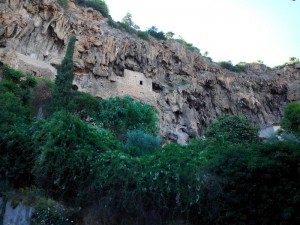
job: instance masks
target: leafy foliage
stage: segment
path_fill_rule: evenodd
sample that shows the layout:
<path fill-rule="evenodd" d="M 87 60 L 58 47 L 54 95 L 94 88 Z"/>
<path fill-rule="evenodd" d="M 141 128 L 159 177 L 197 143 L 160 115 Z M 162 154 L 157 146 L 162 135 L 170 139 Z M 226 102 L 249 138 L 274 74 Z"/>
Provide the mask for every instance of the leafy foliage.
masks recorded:
<path fill-rule="evenodd" d="M 11 129 L 12 126 L 20 124 L 24 119 L 26 110 L 25 109 L 22 105 L 20 99 L 10 92 L 6 92 L 4 93 L 0 93 L 0 102 L 1 106 L 0 117 L 0 132 L 3 134 Z"/>
<path fill-rule="evenodd" d="M 33 159 L 34 155 L 31 143 L 30 131 L 29 126 L 23 123 L 19 123 L 18 125 L 11 127 L 9 131 L 5 134 L 1 133 L 0 144 L 0 152 L 1 156 L 0 161 L 0 180 L 8 180 L 12 186 L 17 187 L 22 187 L 33 184 L 33 177 L 31 173 L 31 169 L 33 165 Z"/>
<path fill-rule="evenodd" d="M 65 108 L 65 106 L 69 104 L 71 98 L 72 90 L 72 83 L 74 76 L 73 56 L 76 39 L 74 36 L 70 38 L 67 49 L 66 54 L 60 66 L 58 66 L 58 70 L 57 75 L 55 81 L 55 85 L 53 95 L 53 101 L 52 105 L 53 111 L 56 111 Z"/>
<path fill-rule="evenodd" d="M 62 7 L 66 9 L 68 6 L 69 0 L 58 0 L 58 2 Z"/>
<path fill-rule="evenodd" d="M 152 26 L 149 30 L 148 28 L 148 33 L 152 36 L 159 40 L 166 40 L 166 38 L 164 32 L 160 31 L 158 31 L 158 29 L 154 26 Z"/>
<path fill-rule="evenodd" d="M 293 132 L 296 136 L 300 137 L 300 103 L 296 102 L 290 102 L 284 110 L 284 117 L 282 120 L 281 124 L 282 128 L 286 130 L 286 131 Z"/>
<path fill-rule="evenodd" d="M 300 60 L 298 58 L 294 57 L 290 57 L 289 60 L 289 62 L 287 62 L 279 66 L 279 68 L 284 68 L 286 66 L 292 66 L 298 63 L 300 63 Z"/>
<path fill-rule="evenodd" d="M 126 140 L 125 144 L 123 148 L 127 151 L 131 153 L 130 154 L 134 156 L 138 156 L 150 154 L 154 152 L 155 150 L 159 148 L 162 141 L 160 138 L 151 134 L 145 133 L 144 131 L 138 130 L 131 130 L 133 131 L 128 131 L 126 135 Z"/>
<path fill-rule="evenodd" d="M 213 122 L 209 127 L 205 133 L 208 141 L 212 143 L 227 143 L 238 144 L 242 143 L 245 144 L 256 143 L 258 140 L 258 128 L 252 126 L 250 120 L 244 116 L 228 115 L 221 115 L 216 122 Z"/>
<path fill-rule="evenodd" d="M 231 61 L 221 61 L 216 64 L 218 64 L 223 68 L 227 69 L 233 72 L 242 73 L 240 72 L 245 72 L 247 67 L 247 63 L 241 62 L 235 65 L 233 65 Z"/>
<path fill-rule="evenodd" d="M 210 189 L 218 190 L 210 195 L 206 195 L 201 208 L 201 214 L 205 220 L 205 224 L 297 224 L 300 220 L 296 210 L 300 205 L 299 172 L 298 167 L 300 160 L 300 149 L 299 145 L 283 142 L 271 144 L 252 145 L 249 149 L 239 145 L 231 146 L 220 146 L 211 148 L 212 152 L 209 164 L 211 173 L 216 175 L 216 181 Z"/>
<path fill-rule="evenodd" d="M 82 197 L 81 194 L 85 192 L 89 180 L 89 171 L 94 161 L 94 157 L 101 152 L 107 150 L 117 148 L 119 144 L 112 134 L 105 130 L 90 126 L 82 121 L 77 117 L 69 113 L 62 111 L 55 114 L 47 120 L 41 121 L 35 125 L 39 127 L 33 135 L 33 143 L 36 154 L 33 172 L 40 186 L 49 194 L 55 198 L 60 198 L 66 201 L 70 199 L 76 199 Z"/>
<path fill-rule="evenodd" d="M 134 23 L 132 19 L 132 15 L 131 13 L 127 13 L 122 19 L 122 23 L 136 30 L 139 30 L 140 29 L 138 25 Z"/>
<path fill-rule="evenodd" d="M 0 106 L 1 104 L 0 116 L 0 180 L 8 180 L 13 186 L 18 187 L 30 184 L 32 181 L 31 169 L 33 153 L 32 152 L 29 127 L 27 123 L 30 121 L 30 113 L 31 109 L 30 104 L 30 100 L 32 89 L 36 82 L 32 77 L 26 77 L 22 72 L 12 69 L 5 65 L 3 67 L 3 75 L 4 79 L 0 82 Z"/>
<path fill-rule="evenodd" d="M 158 131 L 157 122 L 157 112 L 152 106 L 138 102 L 135 102 L 132 98 L 128 97 L 120 98 L 119 96 L 114 98 L 110 98 L 107 100 L 101 100 L 99 104 L 99 113 L 97 119 L 99 124 L 105 128 L 110 130 L 123 140 L 127 130 L 132 130 L 139 129 L 150 133 L 154 133 Z"/>
<path fill-rule="evenodd" d="M 193 52 L 197 52 L 200 53 L 200 49 L 196 47 L 191 43 L 190 43 L 185 40 L 180 36 L 179 38 L 175 39 L 174 40 L 181 44 L 191 51 Z"/>
<path fill-rule="evenodd" d="M 79 116 L 82 120 L 86 121 L 90 121 L 94 119 L 97 116 L 99 100 L 96 98 L 87 93 L 79 92 L 74 92 L 70 101 L 66 108 L 70 112 Z"/>
<path fill-rule="evenodd" d="M 145 40 L 149 40 L 149 33 L 146 31 L 142 31 L 138 30 L 137 33 L 137 35 L 141 38 Z"/>
<path fill-rule="evenodd" d="M 156 219 L 171 220 L 174 215 L 182 215 L 185 219 L 190 216 L 195 206 L 198 209 L 203 181 L 202 178 L 203 174 L 200 171 L 203 165 L 203 161 L 199 152 L 193 148 L 184 147 L 177 145 L 169 145 L 160 151 L 156 151 L 154 154 L 141 157 L 132 157 L 128 154 L 116 151 L 101 153 L 95 160 L 97 163 L 91 172 L 95 174 L 95 186 L 98 190 L 95 194 L 101 203 L 110 209 L 118 212 L 118 216 L 124 219 L 134 217 L 138 224 L 146 224 L 147 217 L 145 212 L 156 212 Z M 161 224 L 162 221 L 155 221 L 154 224 Z"/>
<path fill-rule="evenodd" d="M 105 1 L 103 0 L 85 0 L 85 5 L 88 7 L 90 7 L 98 11 L 105 17 L 109 17 L 109 9 Z"/>

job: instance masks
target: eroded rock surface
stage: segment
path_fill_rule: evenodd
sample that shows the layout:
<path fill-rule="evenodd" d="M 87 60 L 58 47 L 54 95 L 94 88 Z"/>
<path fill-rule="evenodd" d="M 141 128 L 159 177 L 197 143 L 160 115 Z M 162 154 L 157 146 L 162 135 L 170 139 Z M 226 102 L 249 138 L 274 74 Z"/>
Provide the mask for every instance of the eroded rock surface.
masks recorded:
<path fill-rule="evenodd" d="M 221 114 L 243 114 L 251 118 L 253 122 L 263 127 L 269 125 L 278 124 L 283 114 L 283 108 L 289 100 L 300 100 L 300 69 L 300 65 L 288 66 L 282 69 L 270 69 L 263 65 L 257 64 L 250 64 L 246 73 L 237 74 L 221 68 L 198 53 L 191 52 L 177 42 L 171 40 L 159 41 L 152 39 L 148 41 L 143 40 L 134 35 L 108 26 L 106 19 L 98 12 L 90 8 L 86 9 L 71 3 L 68 10 L 64 10 L 53 0 L 12 0 L 0 2 L 0 60 L 16 68 L 22 69 L 39 76 L 45 76 L 53 80 L 57 70 L 52 66 L 60 63 L 64 55 L 69 37 L 75 34 L 77 38 L 74 60 L 76 75 L 74 83 L 79 90 L 89 92 L 99 97 L 104 98 L 115 95 L 131 95 L 137 99 L 150 103 L 160 111 L 160 124 L 162 136 L 169 140 L 185 144 L 189 138 L 201 136 L 209 124 Z"/>

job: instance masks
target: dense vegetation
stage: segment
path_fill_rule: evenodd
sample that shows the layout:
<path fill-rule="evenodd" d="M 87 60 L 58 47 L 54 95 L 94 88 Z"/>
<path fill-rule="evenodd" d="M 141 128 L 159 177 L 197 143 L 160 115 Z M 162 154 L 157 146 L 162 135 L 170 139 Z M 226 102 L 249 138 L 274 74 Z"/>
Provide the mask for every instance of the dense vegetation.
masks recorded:
<path fill-rule="evenodd" d="M 218 64 L 223 68 L 227 69 L 233 72 L 242 73 L 240 72 L 245 72 L 247 67 L 247 63 L 245 63 L 241 62 L 235 65 L 233 65 L 231 61 L 221 61 L 216 63 Z"/>
<path fill-rule="evenodd" d="M 75 0 L 76 3 L 80 5 L 87 6 L 85 7 L 90 7 L 98 11 L 105 17 L 109 17 L 109 10 L 107 5 L 105 1 L 103 0 Z M 66 9 L 68 8 L 69 0 L 58 0 L 58 2 L 62 7 Z"/>
<path fill-rule="evenodd" d="M 286 130 L 279 136 L 263 142 L 257 138 L 257 128 L 252 126 L 250 120 L 242 116 L 223 115 L 209 127 L 206 133 L 206 140 L 194 140 L 188 145 L 168 144 L 162 145 L 162 141 L 157 135 L 157 113 L 151 106 L 133 101 L 130 97 L 99 100 L 87 94 L 72 90 L 72 58 L 75 38 L 71 38 L 65 58 L 58 68 L 58 74 L 54 84 L 44 80 L 40 80 L 12 69 L 4 65 L 0 89 L 0 193 L 10 199 L 32 205 L 37 209 L 32 219 L 33 224 L 73 224 L 71 220 L 80 225 L 83 215 L 86 224 L 133 224 L 162 224 L 182 222 L 186 224 L 274 224 L 291 225 L 300 223 L 300 148 L 299 141 L 300 103 L 290 103 L 286 109 L 282 125 Z M 285 139 L 285 132 L 294 137 Z M 40 95 L 45 96 L 43 101 L 36 97 Z"/>

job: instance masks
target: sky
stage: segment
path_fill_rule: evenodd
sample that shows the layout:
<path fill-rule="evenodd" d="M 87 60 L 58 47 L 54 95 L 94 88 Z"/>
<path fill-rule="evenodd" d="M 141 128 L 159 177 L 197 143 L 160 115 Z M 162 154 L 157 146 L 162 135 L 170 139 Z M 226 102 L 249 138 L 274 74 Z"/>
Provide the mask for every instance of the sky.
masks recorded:
<path fill-rule="evenodd" d="M 207 51 L 209 56 L 215 61 L 226 61 L 230 60 L 235 64 L 239 62 L 253 62 L 259 60 L 263 61 L 267 65 L 273 67 L 288 61 L 291 56 L 300 59 L 300 0 L 194 0 L 106 0 L 111 15 L 115 21 L 121 21 L 127 12 L 132 14 L 132 19 L 143 31 L 153 26 L 157 27 L 159 31 L 167 32 L 172 31 L 178 36 L 182 37 L 188 42 L 199 48 L 202 54 Z"/>

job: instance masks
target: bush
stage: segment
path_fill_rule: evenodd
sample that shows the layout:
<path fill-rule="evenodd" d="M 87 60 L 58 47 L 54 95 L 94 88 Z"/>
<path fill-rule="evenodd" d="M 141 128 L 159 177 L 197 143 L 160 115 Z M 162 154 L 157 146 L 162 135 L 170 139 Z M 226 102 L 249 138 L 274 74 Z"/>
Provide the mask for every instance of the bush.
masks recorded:
<path fill-rule="evenodd" d="M 68 111 L 73 113 L 80 117 L 82 120 L 87 121 L 93 121 L 97 115 L 98 111 L 98 108 L 99 100 L 95 97 L 87 93 L 79 92 L 74 92 L 70 101 L 67 107 Z"/>
<path fill-rule="evenodd" d="M 123 152 L 114 151 L 101 153 L 95 159 L 96 163 L 91 171 L 95 176 L 95 186 L 96 192 L 93 194 L 100 204 L 98 208 L 105 207 L 105 210 L 109 209 L 123 221 L 127 219 L 135 218 L 135 224 L 147 224 L 147 216 L 151 215 L 158 220 L 151 224 L 160 224 L 164 221 L 181 218 L 188 221 L 193 214 L 197 214 L 201 200 L 201 192 L 204 182 L 204 174 L 201 170 L 205 164 L 200 152 L 194 148 L 180 146 L 173 144 L 160 149 L 152 154 L 139 157 L 133 157 Z"/>
<path fill-rule="evenodd" d="M 137 35 L 141 38 L 145 40 L 149 40 L 149 33 L 146 31 L 139 31 L 141 30 L 137 31 Z"/>
<path fill-rule="evenodd" d="M 158 31 L 158 29 L 154 26 L 152 26 L 149 30 L 148 28 L 148 33 L 152 36 L 159 40 L 166 40 L 166 38 L 164 32 L 160 31 Z"/>
<path fill-rule="evenodd" d="M 48 225 L 52 224 L 59 225 L 71 225 L 75 222 L 68 218 L 68 212 L 66 208 L 60 204 L 52 200 L 48 199 L 42 199 L 45 201 L 40 201 L 38 205 L 35 205 L 35 210 L 30 220 L 31 224 L 34 225 Z"/>
<path fill-rule="evenodd" d="M 105 1 L 103 0 L 86 0 L 85 3 L 87 7 L 90 7 L 98 11 L 105 17 L 109 17 L 109 9 Z"/>
<path fill-rule="evenodd" d="M 16 70 L 13 69 L 8 66 L 9 65 L 4 64 L 3 67 L 3 78 L 6 80 L 10 80 L 14 82 L 14 83 L 18 83 L 20 82 L 22 77 L 24 77 L 24 73 L 20 71 Z"/>
<path fill-rule="evenodd" d="M 205 133 L 206 138 L 210 143 L 214 143 L 218 144 L 222 143 L 241 144 L 247 144 L 254 143 L 258 142 L 258 128 L 252 126 L 250 120 L 244 116 L 228 115 L 221 115 L 218 120 L 214 122 L 210 125 Z"/>
<path fill-rule="evenodd" d="M 281 127 L 287 131 L 289 132 L 293 132 L 297 137 L 300 137 L 300 103 L 296 102 L 290 102 L 284 110 L 284 116 L 281 122 Z"/>
<path fill-rule="evenodd" d="M 194 44 L 190 43 L 189 43 L 186 41 L 181 37 L 178 39 L 173 39 L 184 46 L 188 49 L 193 52 L 197 52 L 200 53 L 200 49 L 192 45 Z"/>
<path fill-rule="evenodd" d="M 68 9 L 68 6 L 69 0 L 58 0 L 58 2 L 62 7 L 66 9 L 67 7 Z"/>
<path fill-rule="evenodd" d="M 212 184 L 210 190 L 214 189 L 219 190 L 203 196 L 200 208 L 201 212 L 200 218 L 202 218 L 204 224 L 265 224 L 269 225 L 274 224 L 298 224 L 300 220 L 297 210 L 300 206 L 299 175 L 300 150 L 299 145 L 283 142 L 273 144 L 254 144 L 247 148 L 238 145 L 232 146 L 222 146 L 212 147 L 217 149 L 212 151 L 208 164 L 210 168 L 210 174 L 215 174 L 216 178 L 216 182 Z"/>
<path fill-rule="evenodd" d="M 132 98 L 128 97 L 120 98 L 119 96 L 114 98 L 110 98 L 107 100 L 101 100 L 99 104 L 99 113 L 97 118 L 97 122 L 102 126 L 107 129 L 109 129 L 115 133 L 119 138 L 123 140 L 125 136 L 127 130 L 133 130 L 138 129 L 153 134 L 158 131 L 157 122 L 157 112 L 152 106 L 138 102 L 135 102 Z"/>
<path fill-rule="evenodd" d="M 0 132 L 0 179 L 4 180 L 9 181 L 10 184 L 16 188 L 24 187 L 33 184 L 33 177 L 31 172 L 33 165 L 33 160 L 34 156 L 32 147 L 31 143 L 31 139 L 29 126 L 23 123 L 19 123 L 9 127 L 11 128 L 4 133 Z"/>
<path fill-rule="evenodd" d="M 3 69 L 3 79 L 0 84 L 0 91 L 4 93 L 5 92 L 10 92 L 12 93 L 21 100 L 23 105 L 28 108 L 28 114 L 31 110 L 31 108 L 30 101 L 31 97 L 33 88 L 36 86 L 37 82 L 36 78 L 35 78 L 30 75 L 26 75 L 22 72 L 21 71 L 15 70 L 4 64 Z"/>
<path fill-rule="evenodd" d="M 1 107 L 0 114 L 0 132 L 3 136 L 6 132 L 9 132 L 13 126 L 17 126 L 24 121 L 25 117 L 26 110 L 23 106 L 19 98 L 17 97 L 12 93 L 8 92 L 3 92 L 5 93 L 0 93 L 0 103 Z"/>
<path fill-rule="evenodd" d="M 227 69 L 233 72 L 238 72 L 236 73 L 244 72 L 246 71 L 247 65 L 246 63 L 242 63 L 242 62 L 239 63 L 234 66 L 231 61 L 221 61 L 216 64 L 218 64 L 223 68 Z"/>
<path fill-rule="evenodd" d="M 128 151 L 131 155 L 136 156 L 140 156 L 150 154 L 154 152 L 155 150 L 159 148 L 162 141 L 160 138 L 151 134 L 145 133 L 144 131 L 138 130 L 131 130 L 133 131 L 128 131 L 126 137 L 126 142 L 124 146 L 123 145 L 124 150 Z"/>
<path fill-rule="evenodd" d="M 85 199 L 84 197 L 89 187 L 89 183 L 93 181 L 90 175 L 90 169 L 94 163 L 94 158 L 100 153 L 104 151 L 118 148 L 119 144 L 112 134 L 107 131 L 93 127 L 83 122 L 77 117 L 64 111 L 55 113 L 47 120 L 43 121 L 39 121 L 36 125 L 33 142 L 36 153 L 35 162 L 33 171 L 39 186 L 43 188 L 46 192 L 55 198 L 78 203 Z"/>

